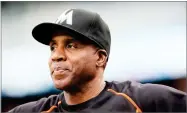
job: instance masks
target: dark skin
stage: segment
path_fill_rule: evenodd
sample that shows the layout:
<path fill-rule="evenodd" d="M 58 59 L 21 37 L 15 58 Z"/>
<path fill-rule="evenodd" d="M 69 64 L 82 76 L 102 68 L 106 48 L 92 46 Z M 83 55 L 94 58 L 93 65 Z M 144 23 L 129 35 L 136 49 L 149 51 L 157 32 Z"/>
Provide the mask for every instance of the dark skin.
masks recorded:
<path fill-rule="evenodd" d="M 107 55 L 106 51 L 97 47 L 89 41 L 87 40 L 76 40 L 70 36 L 65 34 L 58 34 L 54 35 L 50 43 L 51 55 L 49 61 L 49 66 L 51 74 L 52 79 L 56 88 L 62 90 L 64 90 L 64 96 L 67 103 L 67 104 L 72 105 L 78 104 L 86 101 L 98 95 L 103 89 L 105 85 L 104 79 L 103 78 L 103 74 L 107 60 Z"/>

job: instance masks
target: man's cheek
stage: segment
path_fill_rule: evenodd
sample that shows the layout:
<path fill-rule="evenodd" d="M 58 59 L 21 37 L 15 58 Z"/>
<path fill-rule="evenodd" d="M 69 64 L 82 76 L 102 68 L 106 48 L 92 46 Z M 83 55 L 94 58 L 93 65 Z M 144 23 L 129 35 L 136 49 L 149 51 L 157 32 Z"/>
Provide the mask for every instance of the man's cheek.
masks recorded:
<path fill-rule="evenodd" d="M 51 68 L 52 63 L 51 59 L 49 59 L 48 64 L 48 65 L 51 73 L 52 69 L 51 70 L 52 66 Z"/>

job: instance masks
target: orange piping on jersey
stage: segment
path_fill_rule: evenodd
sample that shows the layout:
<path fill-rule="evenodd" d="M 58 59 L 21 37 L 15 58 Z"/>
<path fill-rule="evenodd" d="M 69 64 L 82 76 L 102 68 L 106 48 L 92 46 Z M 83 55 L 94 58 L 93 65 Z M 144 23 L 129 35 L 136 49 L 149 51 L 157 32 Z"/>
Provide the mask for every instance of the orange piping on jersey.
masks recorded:
<path fill-rule="evenodd" d="M 54 105 L 52 106 L 51 106 L 49 110 L 45 111 L 40 112 L 42 113 L 50 113 L 51 112 L 56 108 L 58 107 Z"/>
<path fill-rule="evenodd" d="M 56 108 L 58 107 L 54 105 L 52 106 L 51 106 L 49 110 L 45 111 L 40 112 L 42 113 L 50 113 L 51 112 Z M 63 102 L 60 101 L 58 101 L 58 105 L 59 105 Z"/>
<path fill-rule="evenodd" d="M 142 113 L 142 111 L 132 99 L 127 95 L 123 93 L 119 93 L 115 91 L 112 89 L 108 89 L 108 91 L 114 93 L 115 95 L 119 95 L 124 97 L 125 98 L 130 102 L 131 102 L 131 103 L 136 109 L 136 113 Z"/>
<path fill-rule="evenodd" d="M 63 102 L 61 101 L 59 101 L 58 104 L 59 105 Z"/>

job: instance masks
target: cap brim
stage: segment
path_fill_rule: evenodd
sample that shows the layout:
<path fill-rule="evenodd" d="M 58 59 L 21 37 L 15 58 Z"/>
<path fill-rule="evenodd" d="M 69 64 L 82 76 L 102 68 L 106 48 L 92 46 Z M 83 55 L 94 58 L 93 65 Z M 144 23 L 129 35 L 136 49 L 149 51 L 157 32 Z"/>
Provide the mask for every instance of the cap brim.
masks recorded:
<path fill-rule="evenodd" d="M 83 35 L 65 26 L 60 25 L 53 23 L 42 23 L 40 24 L 35 27 L 34 28 L 32 32 L 32 35 L 34 38 L 35 39 L 39 42 L 46 45 L 50 45 L 49 44 L 52 38 L 52 36 L 55 32 L 59 30 L 62 31 L 62 32 L 74 37 L 78 37 L 83 36 Z"/>
<path fill-rule="evenodd" d="M 61 25 L 53 23 L 42 23 L 40 24 L 35 27 L 34 28 L 32 31 L 32 35 L 34 38 L 34 39 L 43 44 L 48 45 L 49 45 L 51 40 L 52 40 L 53 34 L 58 31 L 62 32 L 73 37 L 73 38 L 86 40 L 90 40 L 91 43 L 95 44 L 101 48 L 105 48 L 102 45 L 95 40 L 87 36 L 86 36 L 79 32 L 68 27 Z"/>

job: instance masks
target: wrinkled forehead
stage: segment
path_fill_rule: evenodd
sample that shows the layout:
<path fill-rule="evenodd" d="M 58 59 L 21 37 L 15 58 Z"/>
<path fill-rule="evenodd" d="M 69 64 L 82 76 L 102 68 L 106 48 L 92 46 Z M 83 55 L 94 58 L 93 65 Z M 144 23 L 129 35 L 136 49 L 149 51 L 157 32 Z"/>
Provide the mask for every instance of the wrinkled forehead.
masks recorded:
<path fill-rule="evenodd" d="M 86 37 L 79 35 L 68 32 L 63 31 L 59 30 L 57 30 L 52 34 L 51 41 L 50 42 L 56 38 L 54 37 L 61 36 L 66 36 L 67 39 L 73 39 L 78 41 L 84 44 L 89 45 L 94 45 L 96 47 L 100 47 L 96 45 L 98 44 L 96 44 L 92 41 L 90 40 Z"/>
<path fill-rule="evenodd" d="M 66 43 L 72 41 L 81 42 L 68 35 L 64 34 L 58 34 L 60 35 L 56 35 L 52 37 L 49 43 L 49 47 L 51 44 L 58 43 Z"/>
<path fill-rule="evenodd" d="M 52 34 L 50 42 L 54 41 L 54 39 L 55 41 L 57 37 L 63 38 L 66 37 L 65 39 L 75 39 L 75 36 L 73 36 L 68 33 L 63 32 L 59 31 L 57 31 Z"/>

